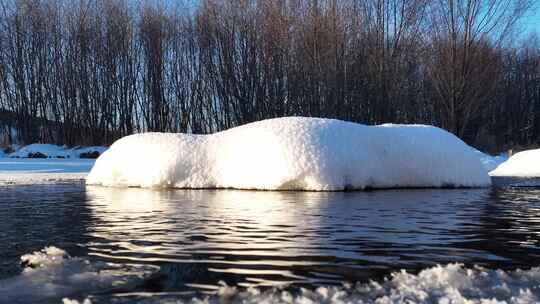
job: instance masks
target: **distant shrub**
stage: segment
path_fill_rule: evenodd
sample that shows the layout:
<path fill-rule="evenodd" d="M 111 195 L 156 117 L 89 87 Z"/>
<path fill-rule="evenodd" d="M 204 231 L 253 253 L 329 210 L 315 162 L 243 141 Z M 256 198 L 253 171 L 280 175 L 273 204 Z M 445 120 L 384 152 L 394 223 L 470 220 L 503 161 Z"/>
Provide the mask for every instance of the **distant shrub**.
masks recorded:
<path fill-rule="evenodd" d="M 3 150 L 5 154 L 9 154 L 15 152 L 15 148 L 14 150 L 12 146 L 9 146 L 7 147 Z"/>
<path fill-rule="evenodd" d="M 80 154 L 79 157 L 83 159 L 97 159 L 100 155 L 101 154 L 97 151 L 93 151 L 91 152 L 85 152 Z"/>
<path fill-rule="evenodd" d="M 28 153 L 28 158 L 47 158 L 47 155 L 44 154 L 40 152 L 36 152 L 34 153 Z"/>

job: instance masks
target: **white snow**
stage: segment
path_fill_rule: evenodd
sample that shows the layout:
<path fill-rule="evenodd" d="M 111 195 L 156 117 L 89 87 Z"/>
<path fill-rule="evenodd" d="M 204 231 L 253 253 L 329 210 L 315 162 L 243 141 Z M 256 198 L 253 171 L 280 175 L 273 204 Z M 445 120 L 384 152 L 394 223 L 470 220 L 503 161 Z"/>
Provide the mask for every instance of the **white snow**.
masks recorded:
<path fill-rule="evenodd" d="M 432 187 L 455 186 L 474 187 L 490 185 L 490 179 L 478 158 L 465 143 L 450 133 L 432 126 L 387 124 L 378 126 L 370 126 L 330 119 L 295 117 L 288 117 L 260 121 L 210 135 L 201 135 L 150 133 L 127 136 L 114 143 L 109 150 L 99 157 L 87 179 L 87 183 L 109 186 L 123 186 L 193 188 L 224 188 L 282 190 L 331 190 L 404 187 Z"/>
<path fill-rule="evenodd" d="M 528 150 L 520 152 L 515 154 L 507 161 L 503 163 L 499 166 L 495 170 L 490 172 L 491 176 L 523 177 L 529 178 L 540 177 L 540 149 L 535 149 L 533 150 Z"/>
<path fill-rule="evenodd" d="M 42 184 L 54 183 L 58 182 L 84 180 L 96 160 L 84 159 L 30 159 L 8 158 L 0 158 L 0 185 Z"/>
<path fill-rule="evenodd" d="M 99 152 L 97 153 L 101 154 L 108 148 L 100 146 L 85 147 L 83 148 L 78 147 L 74 148 L 68 148 L 64 146 L 60 146 L 49 144 L 31 144 L 18 149 L 14 152 L 6 156 L 13 158 L 28 158 L 30 154 L 35 154 L 37 153 L 42 154 L 48 158 L 79 158 L 82 153 Z"/>

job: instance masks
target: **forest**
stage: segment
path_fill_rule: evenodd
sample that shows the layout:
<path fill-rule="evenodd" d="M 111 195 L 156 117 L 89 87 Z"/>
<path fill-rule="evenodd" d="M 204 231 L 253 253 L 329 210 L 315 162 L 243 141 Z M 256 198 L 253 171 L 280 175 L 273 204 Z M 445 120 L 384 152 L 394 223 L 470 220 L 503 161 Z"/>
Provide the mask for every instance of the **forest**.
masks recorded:
<path fill-rule="evenodd" d="M 493 152 L 521 146 L 534 146 L 540 143 L 540 40 L 535 34 L 526 32 L 520 22 L 531 7 L 530 0 L 203 0 L 199 1 L 57 0 L 6 0 L 0 2 L 0 112 L 11 119 L 23 143 L 39 142 L 71 145 L 107 145 L 122 136 L 145 131 L 210 133 L 262 119 L 286 116 L 308 116 L 334 118 L 368 124 L 397 123 L 419 123 L 439 126 L 457 135 L 470 145 Z"/>

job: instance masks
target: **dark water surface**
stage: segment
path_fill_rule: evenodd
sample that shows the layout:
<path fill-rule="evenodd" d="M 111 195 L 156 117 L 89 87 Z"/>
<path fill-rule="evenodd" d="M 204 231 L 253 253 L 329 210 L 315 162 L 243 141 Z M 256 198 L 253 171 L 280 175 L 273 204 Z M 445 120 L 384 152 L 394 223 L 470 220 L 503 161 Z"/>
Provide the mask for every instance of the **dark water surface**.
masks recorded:
<path fill-rule="evenodd" d="M 150 265 L 160 270 L 143 283 L 132 288 L 132 292 L 178 292 L 211 289 L 222 281 L 229 285 L 247 287 L 273 286 L 286 283 L 295 286 L 309 287 L 379 279 L 400 268 L 415 271 L 438 264 L 454 262 L 508 270 L 538 266 L 540 254 L 540 188 L 499 188 L 455 190 L 389 190 L 385 191 L 321 193 L 311 192 L 266 192 L 238 191 L 113 189 L 72 184 L 13 186 L 0 188 L 0 280 L 20 274 L 19 259 L 21 255 L 50 246 L 62 248 L 74 256 L 80 256 L 90 260 L 123 264 Z"/>

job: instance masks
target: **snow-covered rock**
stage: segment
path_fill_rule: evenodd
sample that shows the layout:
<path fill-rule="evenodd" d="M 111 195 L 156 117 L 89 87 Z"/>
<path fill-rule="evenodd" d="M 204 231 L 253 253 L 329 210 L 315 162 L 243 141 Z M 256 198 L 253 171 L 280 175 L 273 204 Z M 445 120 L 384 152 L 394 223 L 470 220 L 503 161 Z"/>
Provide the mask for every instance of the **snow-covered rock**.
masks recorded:
<path fill-rule="evenodd" d="M 528 150 L 517 153 L 511 157 L 505 162 L 498 166 L 495 170 L 490 172 L 490 176 L 497 176 L 520 177 L 540 177 L 540 149 L 535 149 L 533 150 Z"/>
<path fill-rule="evenodd" d="M 256 122 L 210 135 L 201 135 L 150 133 L 127 136 L 114 143 L 109 150 L 99 157 L 87 178 L 87 183 L 108 186 L 168 187 L 183 188 L 226 188 L 280 190 L 335 190 L 372 188 L 412 187 L 474 187 L 490 185 L 490 179 L 479 160 L 465 143 L 450 133 L 435 127 L 422 125 L 391 125 L 370 126 L 330 119 L 295 117 L 287 117 Z"/>

